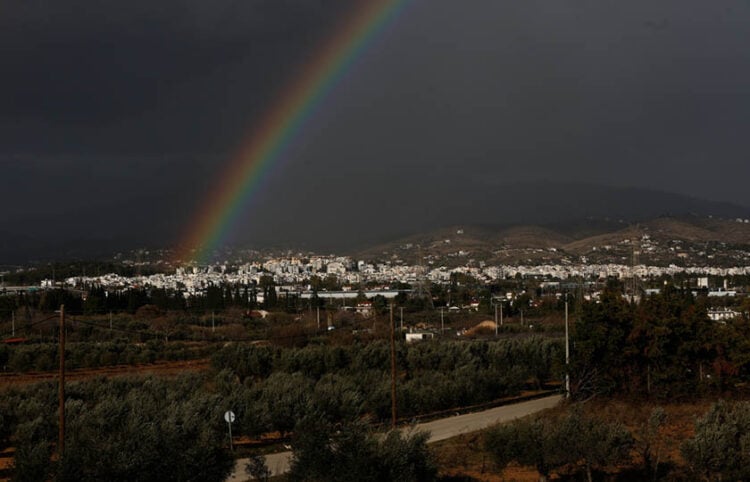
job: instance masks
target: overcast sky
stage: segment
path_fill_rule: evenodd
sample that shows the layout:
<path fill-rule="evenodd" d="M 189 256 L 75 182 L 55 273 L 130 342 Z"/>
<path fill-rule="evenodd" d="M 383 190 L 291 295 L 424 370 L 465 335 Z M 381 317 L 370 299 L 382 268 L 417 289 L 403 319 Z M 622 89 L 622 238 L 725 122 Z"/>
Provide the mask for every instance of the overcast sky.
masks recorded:
<path fill-rule="evenodd" d="M 713 2 L 702 0 L 414 0 L 396 22 L 370 46 L 327 99 L 247 207 L 237 236 L 252 240 L 259 226 L 271 226 L 282 239 L 289 236 L 300 209 L 317 206 L 320 226 L 333 226 L 363 212 L 389 217 L 400 203 L 372 201 L 379 198 L 413 199 L 416 204 L 449 188 L 457 200 L 477 186 L 540 180 L 563 180 L 657 189 L 750 206 L 750 148 L 750 4 L 744 0 Z M 195 0 L 67 1 L 9 0 L 0 7 L 0 232 L 46 236 L 53 231 L 69 237 L 136 235 L 132 239 L 175 239 L 187 226 L 229 157 L 318 45 L 334 31 L 353 0 Z"/>

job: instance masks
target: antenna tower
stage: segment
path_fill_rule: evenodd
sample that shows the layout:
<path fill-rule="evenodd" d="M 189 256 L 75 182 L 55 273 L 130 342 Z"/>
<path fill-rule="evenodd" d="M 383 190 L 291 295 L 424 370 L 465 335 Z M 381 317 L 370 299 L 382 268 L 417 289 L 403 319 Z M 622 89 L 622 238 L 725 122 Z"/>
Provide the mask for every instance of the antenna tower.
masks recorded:
<path fill-rule="evenodd" d="M 428 307 L 434 309 L 434 306 L 427 278 L 427 270 L 424 264 L 424 258 L 421 245 L 418 249 L 418 261 L 416 287 L 415 297 L 419 299 L 426 299 Z"/>
<path fill-rule="evenodd" d="M 631 269 L 630 290 L 630 300 L 633 302 L 637 302 L 640 298 L 642 287 L 640 278 L 637 272 L 637 269 L 640 264 L 641 245 L 640 244 L 640 230 L 638 225 L 636 225 L 636 238 L 633 242 L 632 247 Z"/>

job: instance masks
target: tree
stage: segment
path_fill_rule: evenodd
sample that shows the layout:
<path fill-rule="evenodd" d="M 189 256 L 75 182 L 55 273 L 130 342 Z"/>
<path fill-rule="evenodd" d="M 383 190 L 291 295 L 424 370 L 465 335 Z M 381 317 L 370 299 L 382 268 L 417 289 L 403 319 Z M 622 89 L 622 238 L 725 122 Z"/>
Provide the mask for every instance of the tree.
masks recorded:
<path fill-rule="evenodd" d="M 655 407 L 652 411 L 645 425 L 641 427 L 637 434 L 637 447 L 643 460 L 644 470 L 646 474 L 656 480 L 658 475 L 660 460 L 660 453 L 657 442 L 659 431 L 666 419 L 666 414 L 662 407 Z"/>
<path fill-rule="evenodd" d="M 223 481 L 235 463 L 226 447 L 226 435 L 222 421 L 223 408 L 219 396 L 195 390 L 195 384 L 201 380 L 195 377 L 183 377 L 169 382 L 149 377 L 138 381 L 97 380 L 78 386 L 72 385 L 66 405 L 68 424 L 65 453 L 59 464 L 58 481 L 138 480 L 143 481 Z"/>
<path fill-rule="evenodd" d="M 225 306 L 224 297 L 224 291 L 221 287 L 213 286 L 209 286 L 206 290 L 205 298 L 203 301 L 206 310 L 213 312 L 223 310 Z"/>
<path fill-rule="evenodd" d="M 512 461 L 523 465 L 535 467 L 540 475 L 539 481 L 546 481 L 552 470 L 567 465 L 583 465 L 588 481 L 592 482 L 592 470 L 614 465 L 627 459 L 632 443 L 632 436 L 621 424 L 609 423 L 584 415 L 580 407 L 575 407 L 566 415 L 561 418 L 539 416 L 496 427 L 488 431 L 485 437 L 485 447 L 491 454 L 496 464 L 502 468 Z"/>
<path fill-rule="evenodd" d="M 376 295 L 372 300 L 372 307 L 375 312 L 379 315 L 385 314 L 388 310 L 388 302 L 384 296 L 380 295 Z"/>
<path fill-rule="evenodd" d="M 695 436 L 684 442 L 681 447 L 681 452 L 693 471 L 710 480 L 750 480 L 750 402 L 741 402 L 733 404 L 721 401 L 712 405 L 707 413 L 695 423 Z"/>
<path fill-rule="evenodd" d="M 41 415 L 29 422 L 19 424 L 16 434 L 16 451 L 14 459 L 14 481 L 23 482 L 27 481 L 32 482 L 42 480 L 48 480 L 51 471 L 50 460 L 51 453 L 48 441 L 49 426 Z"/>
<path fill-rule="evenodd" d="M 556 427 L 558 431 L 557 438 L 564 448 L 564 454 L 567 458 L 567 462 L 572 464 L 583 463 L 588 482 L 592 482 L 592 468 L 600 469 L 617 464 L 626 460 L 633 445 L 633 440 L 631 435 L 625 427 L 618 423 L 609 423 L 602 420 L 584 415 L 581 406 L 576 406 L 570 412 Z"/>
<path fill-rule="evenodd" d="M 485 442 L 485 448 L 491 455 L 497 466 L 502 469 L 511 462 L 515 461 L 522 465 L 534 467 L 539 473 L 539 482 L 546 482 L 552 470 L 564 464 L 568 460 L 564 453 L 566 448 L 558 439 L 558 432 L 554 424 L 550 419 L 538 417 L 533 418 L 495 427 L 486 433 Z"/>
<path fill-rule="evenodd" d="M 268 416 L 268 427 L 272 430 L 278 430 L 283 434 L 293 430 L 297 420 L 303 417 L 313 388 L 312 381 L 299 373 L 289 374 L 281 372 L 275 372 L 264 383 L 260 401 L 262 409 Z"/>
<path fill-rule="evenodd" d="M 336 426 L 316 417 L 308 417 L 299 423 L 292 443 L 293 455 L 289 478 L 293 481 L 313 481 L 348 482 L 354 480 L 364 482 L 395 481 L 408 482 L 423 482 L 435 480 L 437 471 L 426 444 L 429 434 L 422 432 L 405 434 L 399 431 L 391 431 L 383 437 L 376 436 L 365 423 L 356 421 Z"/>
<path fill-rule="evenodd" d="M 7 368 L 7 364 L 10 358 L 10 350 L 7 344 L 2 344 L 0 347 L 0 370 L 4 372 Z"/>
<path fill-rule="evenodd" d="M 572 377 L 571 391 L 577 396 L 589 396 L 599 393 L 610 393 L 623 386 L 623 381 L 626 377 L 624 370 L 626 359 L 624 348 L 632 327 L 632 309 L 624 300 L 616 286 L 610 284 L 603 292 L 598 303 L 588 303 L 584 305 L 580 317 L 575 324 L 572 337 L 571 373 Z"/>

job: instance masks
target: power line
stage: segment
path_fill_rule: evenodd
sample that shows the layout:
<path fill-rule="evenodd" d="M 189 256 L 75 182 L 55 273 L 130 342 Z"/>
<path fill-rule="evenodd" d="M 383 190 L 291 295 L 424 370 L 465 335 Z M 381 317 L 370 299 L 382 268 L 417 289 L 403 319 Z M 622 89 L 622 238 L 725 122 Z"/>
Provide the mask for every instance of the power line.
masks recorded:
<path fill-rule="evenodd" d="M 148 331 L 138 331 L 130 330 L 119 328 L 111 328 L 108 326 L 85 320 L 79 319 L 75 322 L 109 331 L 110 330 L 128 334 L 140 336 L 142 335 L 156 337 L 161 337 L 164 335 Z"/>

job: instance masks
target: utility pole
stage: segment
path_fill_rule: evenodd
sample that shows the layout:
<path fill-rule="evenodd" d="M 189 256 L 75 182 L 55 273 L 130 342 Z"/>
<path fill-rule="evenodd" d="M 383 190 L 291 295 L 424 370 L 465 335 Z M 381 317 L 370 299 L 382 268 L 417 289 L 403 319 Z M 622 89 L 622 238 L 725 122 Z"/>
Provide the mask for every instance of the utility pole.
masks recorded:
<path fill-rule="evenodd" d="M 400 330 L 403 334 L 403 312 L 404 308 L 402 307 L 399 308 L 400 312 Z"/>
<path fill-rule="evenodd" d="M 495 312 L 495 335 L 497 338 L 498 334 L 498 304 L 496 303 L 494 304 Z"/>
<path fill-rule="evenodd" d="M 503 305 L 501 300 L 500 307 L 500 326 L 503 326 Z"/>
<path fill-rule="evenodd" d="M 230 451 L 233 452 L 233 440 L 232 436 L 231 423 L 228 424 L 229 430 L 229 435 Z"/>
<path fill-rule="evenodd" d="M 397 424 L 397 412 L 396 389 L 396 365 L 395 342 L 395 328 L 393 316 L 393 303 L 390 306 L 390 336 L 391 358 L 391 396 L 392 402 L 391 406 L 392 414 L 392 428 L 395 429 Z"/>
<path fill-rule="evenodd" d="M 318 307 L 316 307 L 317 319 L 317 330 L 319 333 L 320 329 L 320 308 Z"/>
<path fill-rule="evenodd" d="M 565 303 L 565 363 L 566 367 L 565 384 L 566 398 L 570 398 L 570 388 L 569 365 L 569 359 L 570 355 L 569 350 L 569 339 L 568 316 L 568 305 L 567 294 L 566 292 Z"/>
<path fill-rule="evenodd" d="M 58 448 L 58 455 L 61 459 L 64 451 L 65 429 L 65 318 L 64 305 L 60 305 L 59 336 L 59 425 Z"/>

